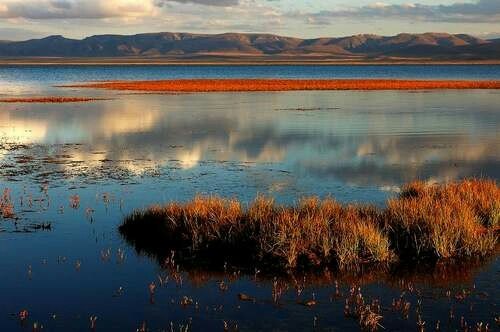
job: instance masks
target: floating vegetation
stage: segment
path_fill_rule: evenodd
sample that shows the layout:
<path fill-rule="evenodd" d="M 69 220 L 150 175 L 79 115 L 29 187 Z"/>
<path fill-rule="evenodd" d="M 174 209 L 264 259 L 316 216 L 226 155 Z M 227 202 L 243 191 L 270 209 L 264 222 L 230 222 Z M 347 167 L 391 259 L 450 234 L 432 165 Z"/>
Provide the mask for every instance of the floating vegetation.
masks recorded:
<path fill-rule="evenodd" d="M 102 182 L 112 180 L 124 183 L 130 183 L 140 176 L 159 177 L 161 170 L 157 162 L 142 159 L 120 160 L 93 159 L 86 154 L 94 155 L 89 146 L 80 144 L 19 144 L 0 140 L 0 154 L 3 154 L 3 160 L 0 164 L 0 176 L 7 181 L 14 182 L 21 181 L 29 177 L 33 182 L 42 183 L 49 181 L 53 183 L 63 181 L 69 178 L 80 179 L 86 183 Z M 85 160 L 82 160 L 82 152 Z"/>
<path fill-rule="evenodd" d="M 337 107 L 325 107 L 327 108 L 319 107 L 299 107 L 295 108 L 279 108 L 274 110 L 279 111 L 291 111 L 306 112 L 321 111 L 334 110 L 338 110 L 341 108 Z"/>
<path fill-rule="evenodd" d="M 403 187 L 399 196 L 388 201 L 386 208 L 382 209 L 367 205 L 343 205 L 332 199 L 305 198 L 300 200 L 296 206 L 282 206 L 275 203 L 273 199 L 260 196 L 247 206 L 234 199 L 198 196 L 188 203 L 169 203 L 163 206 L 156 205 L 144 210 L 138 210 L 126 217 L 119 229 L 122 235 L 139 249 L 158 255 L 166 254 L 173 249 L 177 250 L 182 260 L 219 264 L 222 258 L 236 264 L 286 270 L 301 268 L 337 266 L 342 270 L 369 264 L 386 265 L 399 261 L 429 259 L 433 260 L 466 257 L 482 257 L 494 252 L 498 241 L 500 210 L 500 190 L 493 180 L 473 180 L 442 184 L 429 184 L 422 182 L 414 182 Z"/>

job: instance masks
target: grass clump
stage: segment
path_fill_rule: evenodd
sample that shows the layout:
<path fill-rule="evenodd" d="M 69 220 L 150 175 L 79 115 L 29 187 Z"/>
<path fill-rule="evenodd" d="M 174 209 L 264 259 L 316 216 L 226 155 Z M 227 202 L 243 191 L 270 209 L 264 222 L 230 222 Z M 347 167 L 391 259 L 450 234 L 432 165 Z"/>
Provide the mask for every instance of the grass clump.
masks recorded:
<path fill-rule="evenodd" d="M 257 244 L 259 257 L 263 259 L 268 257 L 289 268 L 294 268 L 298 265 L 321 265 L 335 263 L 343 267 L 356 264 L 360 262 L 388 262 L 392 256 L 388 244 L 388 239 L 377 225 L 377 213 L 375 209 L 363 209 L 353 206 L 343 206 L 331 198 L 320 200 L 316 198 L 308 198 L 301 200 L 296 207 L 286 207 L 274 205 L 274 201 L 259 197 L 249 208 L 250 221 L 253 225 L 253 231 L 252 236 Z M 258 214 L 263 205 L 267 210 L 264 214 Z"/>
<path fill-rule="evenodd" d="M 0 217 L 5 218 L 14 218 L 15 216 L 14 209 L 14 205 L 11 198 L 10 191 L 9 189 L 4 189 L 3 193 L 0 197 Z"/>
<path fill-rule="evenodd" d="M 295 206 L 278 205 L 272 198 L 259 196 L 247 206 L 234 199 L 227 199 L 211 196 L 197 196 L 192 201 L 182 204 L 174 202 L 137 211 L 126 218 L 120 228 L 122 235 L 138 249 L 156 255 L 166 254 L 176 249 L 185 260 L 205 260 L 212 263 L 228 260 L 250 266 L 257 264 L 273 268 L 288 269 L 319 266 L 336 266 L 342 269 L 368 264 L 388 264 L 400 258 L 451 258 L 486 255 L 494 250 L 498 242 L 500 190 L 494 181 L 482 180 L 466 180 L 459 182 L 437 185 L 416 182 L 406 185 L 399 196 L 388 201 L 384 210 L 368 205 L 343 205 L 331 198 L 321 200 L 315 197 L 301 199 Z"/>
<path fill-rule="evenodd" d="M 500 190 L 494 181 L 482 180 L 465 180 L 460 182 L 437 185 L 430 185 L 420 182 L 416 182 L 406 185 L 398 198 L 389 200 L 385 214 L 385 222 L 392 242 L 397 251 L 407 256 L 419 257 L 424 256 L 435 256 L 441 258 L 448 258 L 464 256 L 485 255 L 494 249 L 498 240 Z"/>

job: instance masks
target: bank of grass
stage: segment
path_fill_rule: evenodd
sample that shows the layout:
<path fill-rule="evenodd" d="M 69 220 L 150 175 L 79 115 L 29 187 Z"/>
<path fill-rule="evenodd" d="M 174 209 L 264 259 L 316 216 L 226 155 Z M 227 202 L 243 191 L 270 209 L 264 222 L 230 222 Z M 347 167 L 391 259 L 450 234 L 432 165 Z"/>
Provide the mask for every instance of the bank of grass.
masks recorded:
<path fill-rule="evenodd" d="M 401 80 L 379 79 L 342 79 L 338 80 L 324 79 L 179 79 L 173 80 L 127 81 L 118 81 L 96 82 L 65 86 L 69 87 L 90 88 L 127 91 L 158 92 L 240 92 L 263 91 L 294 91 L 317 90 L 422 90 L 445 89 L 500 89 L 500 81 L 486 80 L 473 81 L 469 80 Z"/>
<path fill-rule="evenodd" d="M 343 205 L 331 198 L 321 200 L 315 197 L 302 199 L 294 206 L 283 206 L 275 203 L 272 198 L 260 196 L 246 207 L 237 200 L 210 196 L 199 196 L 186 203 L 170 203 L 136 211 L 126 218 L 120 228 L 121 234 L 143 252 L 160 254 L 174 250 L 185 260 L 202 260 L 215 263 L 222 259 L 249 266 L 258 265 L 278 269 L 293 269 L 306 266 L 337 266 L 342 269 L 368 264 L 389 264 L 401 259 L 424 259 L 474 257 L 486 256 L 495 250 L 498 241 L 500 212 L 500 190 L 495 181 L 483 180 L 466 180 L 459 182 L 436 185 L 414 182 L 405 186 L 399 196 L 388 201 L 384 210 L 368 205 Z"/>

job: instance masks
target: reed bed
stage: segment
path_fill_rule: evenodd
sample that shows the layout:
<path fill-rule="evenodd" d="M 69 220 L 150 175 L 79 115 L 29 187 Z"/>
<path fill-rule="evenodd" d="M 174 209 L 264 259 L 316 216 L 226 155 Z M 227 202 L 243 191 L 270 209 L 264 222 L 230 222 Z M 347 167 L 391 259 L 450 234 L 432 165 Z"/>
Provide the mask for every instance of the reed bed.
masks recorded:
<path fill-rule="evenodd" d="M 493 250 L 497 244 L 500 221 L 500 190 L 494 181 L 465 180 L 459 183 L 451 183 L 438 186 L 430 186 L 417 182 L 405 186 L 400 196 L 396 199 L 389 200 L 384 220 L 393 245 L 399 252 L 419 257 L 433 254 L 440 258 L 446 258 L 482 255 Z"/>
<path fill-rule="evenodd" d="M 263 91 L 321 90 L 417 90 L 440 89 L 500 89 L 500 81 L 475 81 L 453 80 L 406 80 L 354 79 L 334 80 L 282 79 L 181 79 L 176 80 L 124 81 L 114 81 L 90 83 L 77 85 L 71 85 L 66 87 L 93 88 L 115 90 L 154 92 L 240 92 Z"/>
<path fill-rule="evenodd" d="M 294 206 L 277 205 L 272 198 L 260 196 L 247 206 L 234 199 L 228 199 L 212 196 L 198 196 L 186 203 L 173 202 L 162 206 L 156 205 L 144 210 L 138 210 L 126 217 L 120 228 L 120 233 L 140 250 L 151 253 L 178 251 L 185 260 L 201 259 L 213 262 L 223 259 L 250 266 L 254 264 L 284 269 L 334 265 L 342 269 L 368 264 L 390 264 L 401 259 L 480 257 L 488 255 L 494 251 L 498 242 L 500 211 L 500 190 L 495 181 L 483 180 L 463 180 L 465 181 L 443 184 L 427 184 L 423 182 L 414 182 L 405 186 L 399 196 L 389 200 L 383 209 L 368 205 L 343 205 L 331 198 L 321 199 L 315 197 L 302 199 Z"/>

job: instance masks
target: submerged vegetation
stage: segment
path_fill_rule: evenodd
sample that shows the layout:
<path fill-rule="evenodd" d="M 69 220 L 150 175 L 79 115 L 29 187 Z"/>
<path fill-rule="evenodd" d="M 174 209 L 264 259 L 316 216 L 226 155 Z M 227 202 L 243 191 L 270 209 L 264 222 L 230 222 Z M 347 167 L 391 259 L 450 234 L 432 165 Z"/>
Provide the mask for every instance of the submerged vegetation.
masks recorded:
<path fill-rule="evenodd" d="M 401 259 L 430 259 L 486 256 L 495 250 L 498 240 L 500 213 L 500 190 L 495 181 L 485 180 L 464 180 L 460 182 L 444 184 L 428 184 L 421 182 L 414 182 L 404 186 L 400 195 L 388 201 L 384 209 L 368 205 L 344 205 L 332 199 L 304 198 L 295 206 L 282 206 L 275 203 L 273 199 L 260 196 L 247 206 L 234 199 L 198 196 L 191 201 L 183 204 L 175 202 L 136 211 L 125 219 L 120 228 L 120 233 L 140 250 L 158 255 L 167 255 L 172 250 L 176 250 L 185 261 L 195 260 L 214 264 L 221 260 L 249 266 L 255 265 L 276 269 L 292 269 L 315 266 L 336 266 L 342 269 L 368 264 L 381 264 L 388 265 Z"/>

